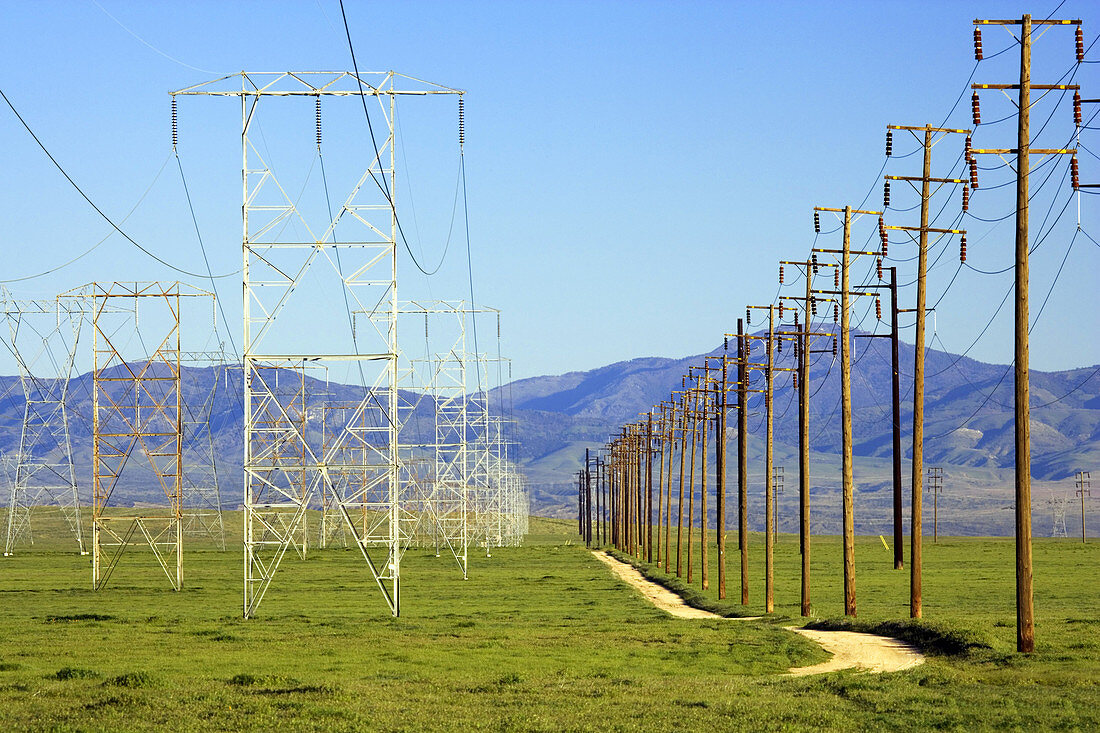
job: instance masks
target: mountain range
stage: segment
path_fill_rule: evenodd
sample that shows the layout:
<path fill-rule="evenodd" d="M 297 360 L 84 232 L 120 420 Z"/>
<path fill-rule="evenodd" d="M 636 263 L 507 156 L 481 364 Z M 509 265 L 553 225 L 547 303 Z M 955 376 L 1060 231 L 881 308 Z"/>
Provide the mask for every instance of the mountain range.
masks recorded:
<path fill-rule="evenodd" d="M 624 423 L 633 421 L 678 389 L 689 367 L 701 365 L 705 356 L 721 356 L 723 345 L 708 353 L 681 358 L 638 358 L 590 370 L 518 380 L 495 389 L 490 401 L 511 414 L 517 461 L 528 478 L 533 515 L 572 517 L 576 509 L 576 471 L 582 467 L 585 448 L 598 452 Z M 925 499 L 935 505 L 937 530 L 947 534 L 1011 534 L 1013 527 L 1014 433 L 1012 368 L 928 348 L 926 355 L 925 465 L 944 469 L 943 494 Z M 1074 496 L 1074 472 L 1100 466 L 1100 364 L 1078 369 L 1053 372 L 1031 371 L 1031 410 L 1033 514 L 1037 534 L 1050 534 L 1062 512 L 1067 518 L 1070 535 L 1080 526 L 1080 503 Z M 853 411 L 857 532 L 889 534 L 892 478 L 890 342 L 858 333 L 853 342 Z M 810 372 L 811 514 L 814 532 L 839 531 L 840 371 L 829 347 L 814 353 Z M 224 508 L 239 506 L 243 490 L 242 385 L 240 367 L 184 368 L 182 393 L 189 408 L 211 398 L 210 425 Z M 788 373 L 778 373 L 774 398 L 775 465 L 785 467 L 785 486 L 777 498 L 780 531 L 797 531 L 797 401 Z M 68 403 L 73 451 L 81 494 L 90 497 L 91 453 L 91 374 L 73 378 Z M 763 528 L 763 395 L 749 397 L 749 516 L 753 528 Z M 10 457 L 18 452 L 24 404 L 18 377 L 0 377 L 0 452 Z M 913 345 L 900 345 L 904 505 L 908 508 Z M 113 499 L 114 504 L 163 503 L 164 495 L 148 473 L 136 472 L 120 481 Z M 338 401 L 355 401 L 362 387 L 318 382 L 310 391 Z M 729 487 L 735 487 L 736 419 L 728 424 Z M 410 413 L 410 427 L 433 424 L 430 399 Z M 1088 532 L 1100 534 L 1100 511 L 1092 511 L 1085 500 Z M 789 348 L 778 357 L 777 366 L 794 367 Z M 753 387 L 762 385 L 762 375 L 753 374 Z"/>

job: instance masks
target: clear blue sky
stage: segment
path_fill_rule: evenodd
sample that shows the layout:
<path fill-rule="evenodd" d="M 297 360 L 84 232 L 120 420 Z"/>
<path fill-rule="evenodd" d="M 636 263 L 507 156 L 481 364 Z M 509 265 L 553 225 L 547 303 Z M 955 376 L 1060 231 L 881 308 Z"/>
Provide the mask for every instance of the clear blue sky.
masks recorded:
<path fill-rule="evenodd" d="M 503 342 L 518 377 L 585 369 L 636 356 L 681 356 L 713 349 L 749 303 L 766 304 L 777 294 L 777 260 L 805 257 L 814 240 L 811 208 L 861 203 L 880 208 L 885 125 L 942 123 L 974 70 L 971 41 L 973 17 L 1048 16 L 1058 2 L 809 3 L 663 2 L 350 2 L 345 3 L 361 69 L 397 71 L 468 91 L 466 164 L 476 300 L 504 310 Z M 123 228 L 145 245 L 190 270 L 204 269 L 170 148 L 168 92 L 233 71 L 351 69 L 337 2 L 130 2 L 80 2 L 4 3 L 0 42 L 0 86 L 78 184 L 111 216 L 122 220 L 169 161 Z M 4 258 L 0 279 L 20 278 L 61 264 L 109 234 L 109 229 L 59 175 L 6 107 L 0 107 Z M 1100 269 L 1100 246 L 1074 234 L 1078 212 L 1061 179 L 1069 161 L 1058 160 L 1040 170 L 1058 169 L 1033 201 L 1032 222 L 1037 231 L 1049 206 L 1066 213 L 1032 256 L 1033 315 L 1062 265 L 1061 276 L 1032 337 L 1032 367 L 1057 370 L 1100 362 L 1096 276 Z M 233 271 L 240 263 L 239 118 L 231 103 L 189 101 L 181 106 L 181 155 L 214 271 Z M 434 263 L 444 248 L 455 188 L 457 157 L 452 109 L 427 110 L 399 197 L 407 225 L 424 260 Z M 1008 362 L 1012 353 L 1010 301 L 975 344 L 1011 282 L 1011 272 L 987 275 L 963 268 L 940 305 L 935 324 L 941 346 L 988 361 Z M 47 277 L 7 284 L 16 295 L 48 296 L 92 280 L 176 279 L 116 235 L 90 257 Z M 401 297 L 468 297 L 464 240 L 456 228 L 441 274 L 426 282 L 402 256 Z M 992 272 L 1012 265 L 1012 217 L 998 224 L 969 218 L 969 265 Z M 1073 31 L 1053 28 L 1036 43 L 1034 83 L 1052 83 L 1073 66 Z M 1011 172 L 985 169 L 970 213 L 992 220 L 1011 213 L 1011 186 L 987 191 Z M 1018 69 L 1014 48 L 978 66 L 974 82 L 1011 82 Z M 1100 34 L 1100 14 L 1092 2 L 1066 0 L 1057 17 L 1083 18 L 1087 45 Z M 953 242 L 930 274 L 930 302 L 945 291 L 958 265 Z M 976 147 L 1014 146 L 1015 122 L 979 127 Z M 1053 148 L 1072 132 L 1072 110 L 1063 103 L 1042 133 Z M 1083 196 L 1081 227 L 1100 241 L 1099 198 Z M 949 138 L 935 148 L 938 174 L 948 176 L 962 144 Z M 1085 64 L 1075 74 L 1085 97 L 1100 97 L 1097 65 Z M 912 280 L 914 247 L 896 244 L 891 251 L 904 283 Z M 1009 115 L 1006 99 L 983 94 L 983 123 Z M 239 335 L 239 283 L 218 285 Z M 1081 180 L 1100 183 L 1100 157 L 1081 153 Z M 888 174 L 919 175 L 919 155 L 889 161 Z M 1004 29 L 985 29 L 986 56 L 1012 44 Z M 970 127 L 968 88 L 948 126 Z M 897 210 L 888 222 L 915 225 L 917 212 Z M 1086 129 L 1081 144 L 1100 154 L 1098 132 Z M 895 185 L 893 205 L 901 209 L 915 202 Z M 897 135 L 895 152 L 913 151 L 912 141 Z M 353 151 L 365 138 L 332 141 Z M 958 209 L 958 196 L 946 205 L 945 224 Z M 872 234 L 869 222 L 859 223 L 856 239 Z M 271 141 L 292 129 L 271 128 Z M 299 134 L 313 136 L 308 118 Z M 1088 56 L 1100 61 L 1100 43 Z"/>

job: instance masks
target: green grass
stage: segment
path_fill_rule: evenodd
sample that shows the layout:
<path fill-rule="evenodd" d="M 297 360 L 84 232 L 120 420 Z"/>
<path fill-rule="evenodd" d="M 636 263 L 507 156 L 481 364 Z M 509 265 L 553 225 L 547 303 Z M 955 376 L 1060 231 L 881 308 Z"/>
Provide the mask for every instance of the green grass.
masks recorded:
<path fill-rule="evenodd" d="M 0 561 L 0 730 L 377 730 L 636 730 L 946 728 L 1097 728 L 1100 724 L 1100 619 L 1096 611 L 1100 546 L 1041 541 L 1036 544 L 1037 654 L 1024 658 L 1011 652 L 1014 629 L 1010 540 L 944 540 L 926 552 L 927 637 L 977 640 L 964 654 L 942 652 L 914 671 L 878 676 L 838 673 L 816 678 L 785 679 L 780 672 L 826 658 L 816 646 L 778 627 L 797 612 L 797 550 L 792 537 L 781 536 L 777 550 L 777 614 L 762 622 L 676 620 L 652 607 L 573 541 L 574 523 L 534 519 L 528 546 L 471 555 L 470 579 L 463 582 L 453 563 L 416 548 L 405 555 L 402 618 L 392 619 L 355 551 L 312 551 L 305 561 L 289 555 L 254 620 L 241 620 L 241 553 L 213 551 L 198 541 L 186 551 L 185 589 L 175 594 L 147 551 L 127 554 L 105 591 L 91 592 L 88 558 L 65 552 L 42 532 L 34 549 Z M 859 623 L 876 624 L 907 617 L 908 574 L 893 571 L 878 538 L 868 538 L 858 549 Z M 840 609 L 837 539 L 815 539 L 815 607 L 821 617 L 836 617 Z M 698 597 L 729 613 L 757 613 L 759 605 L 717 604 L 713 586 Z M 753 564 L 753 602 L 761 597 L 763 569 Z M 731 552 L 729 589 L 737 595 L 737 556 Z M 239 532 L 240 516 L 227 513 L 227 527 Z"/>

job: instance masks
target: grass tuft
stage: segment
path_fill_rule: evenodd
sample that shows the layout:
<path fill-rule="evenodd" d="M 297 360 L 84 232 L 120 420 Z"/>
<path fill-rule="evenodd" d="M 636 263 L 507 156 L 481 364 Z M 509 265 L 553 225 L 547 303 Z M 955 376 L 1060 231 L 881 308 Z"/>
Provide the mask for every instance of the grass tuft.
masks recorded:
<path fill-rule="evenodd" d="M 60 669 L 52 675 L 48 675 L 47 678 L 51 678 L 59 680 L 83 679 L 92 678 L 96 678 L 100 676 L 98 673 L 92 670 L 83 668 L 66 666 Z"/>
<path fill-rule="evenodd" d="M 134 689 L 146 688 L 154 685 L 154 679 L 149 673 L 142 671 L 134 671 L 125 673 L 112 678 L 106 683 L 113 686 Z"/>
<path fill-rule="evenodd" d="M 79 613 L 81 614 L 59 615 L 47 615 L 45 619 L 45 623 L 63 623 L 77 621 L 106 621 L 115 620 L 114 616 L 108 614 L 92 613 Z"/>

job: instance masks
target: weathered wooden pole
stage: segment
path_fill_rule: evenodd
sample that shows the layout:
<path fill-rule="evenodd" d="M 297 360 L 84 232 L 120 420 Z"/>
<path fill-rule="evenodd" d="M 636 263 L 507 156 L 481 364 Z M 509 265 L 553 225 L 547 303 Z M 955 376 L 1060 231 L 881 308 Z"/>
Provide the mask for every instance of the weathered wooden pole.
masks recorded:
<path fill-rule="evenodd" d="M 811 266 L 808 262 L 805 266 L 805 296 L 804 305 L 805 325 L 800 337 L 798 369 L 799 419 L 799 482 L 801 582 L 801 593 L 800 614 L 805 617 L 811 615 L 810 560 L 810 498 L 809 481 L 810 477 L 809 456 L 809 360 L 811 315 L 812 277 Z"/>
<path fill-rule="evenodd" d="M 1022 16 L 1020 40 L 1021 56 L 1019 91 L 1016 222 L 1015 313 L 1015 350 L 1014 373 L 1015 399 L 1015 479 L 1017 633 L 1018 652 L 1030 653 L 1034 651 L 1034 630 L 1030 462 L 1029 347 L 1029 233 L 1030 111 L 1032 19 L 1029 13 Z"/>
<path fill-rule="evenodd" d="M 771 613 L 774 609 L 774 567 L 773 562 L 774 540 L 772 528 L 775 509 L 773 499 L 773 418 L 774 306 L 768 305 L 769 314 L 765 382 L 766 442 L 765 449 L 765 584 L 765 613 Z"/>
<path fill-rule="evenodd" d="M 721 363 L 721 379 L 716 381 L 716 390 L 715 401 L 717 412 L 716 439 L 716 520 L 718 575 L 718 599 L 726 599 L 726 465 L 725 461 L 726 449 L 726 423 L 727 405 L 726 394 L 728 378 L 726 353 L 723 351 Z"/>
<path fill-rule="evenodd" d="M 707 527 L 708 523 L 707 506 L 708 441 L 709 423 L 709 364 L 704 363 L 704 373 L 700 388 L 702 406 L 701 423 L 702 427 L 701 442 L 700 500 L 701 586 L 703 590 L 709 589 Z"/>
<path fill-rule="evenodd" d="M 662 509 L 664 498 L 664 450 L 665 444 L 664 437 L 666 414 L 666 405 L 661 402 L 656 439 L 659 452 L 658 473 L 658 496 L 656 518 L 657 522 L 656 541 L 656 560 L 658 567 L 662 567 L 661 552 L 662 533 L 661 528 Z"/>
<path fill-rule="evenodd" d="M 682 546 L 684 511 L 684 495 L 685 461 L 689 409 L 687 391 L 681 394 L 681 418 L 679 466 L 677 536 L 676 577 L 682 577 Z"/>
<path fill-rule="evenodd" d="M 738 368 L 738 537 L 740 560 L 741 605 L 747 605 L 749 601 L 748 580 L 748 534 L 747 507 L 748 471 L 747 467 L 748 455 L 748 418 L 746 401 L 748 380 L 748 370 L 746 366 L 748 351 L 746 337 L 743 328 L 743 320 L 739 318 L 737 322 Z"/>
<path fill-rule="evenodd" d="M 849 301 L 850 297 L 850 263 L 851 207 L 845 205 L 844 210 L 840 317 L 841 403 L 842 435 L 842 487 L 844 603 L 846 616 L 856 616 L 854 542 L 854 517 L 853 504 L 854 498 L 851 374 Z"/>
<path fill-rule="evenodd" d="M 693 388 L 690 392 L 693 403 L 691 411 L 692 429 L 688 492 L 687 566 L 687 583 L 691 583 L 693 579 L 693 535 L 694 513 L 694 478 L 696 449 L 698 434 L 698 393 Z"/>
<path fill-rule="evenodd" d="M 670 398 L 670 415 L 667 425 L 667 430 L 663 437 L 668 442 L 669 455 L 668 459 L 666 483 L 667 489 L 667 499 L 665 509 L 665 544 L 664 568 L 667 574 L 670 568 L 671 530 L 672 467 L 675 450 L 675 427 L 677 404 L 674 398 Z"/>
<path fill-rule="evenodd" d="M 902 496 L 901 414 L 900 397 L 900 368 L 899 339 L 897 279 L 896 267 L 890 267 L 891 321 L 892 408 L 893 498 L 893 544 L 894 568 L 899 570 L 904 568 Z"/>
<path fill-rule="evenodd" d="M 645 503 L 644 507 L 645 515 L 645 542 L 646 562 L 653 563 L 653 468 L 652 463 L 653 417 L 652 411 L 648 411 L 647 416 L 645 439 Z"/>

